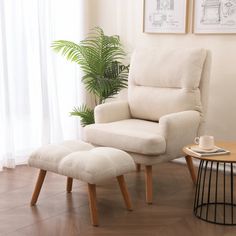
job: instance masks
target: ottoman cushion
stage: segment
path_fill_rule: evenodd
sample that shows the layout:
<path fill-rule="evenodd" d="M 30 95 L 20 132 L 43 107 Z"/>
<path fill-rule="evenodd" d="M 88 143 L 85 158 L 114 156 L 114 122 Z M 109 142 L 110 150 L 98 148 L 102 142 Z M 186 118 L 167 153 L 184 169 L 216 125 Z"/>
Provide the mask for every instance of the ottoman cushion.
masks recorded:
<path fill-rule="evenodd" d="M 125 152 L 114 148 L 104 147 L 98 147 L 92 149 L 88 151 L 82 151 L 74 152 L 63 158 L 59 164 L 58 173 L 67 176 L 81 180 L 91 184 L 95 184 L 110 178 L 119 176 L 131 171 L 135 171 L 135 164 L 131 156 Z"/>
<path fill-rule="evenodd" d="M 89 150 L 95 147 L 93 145 L 78 140 L 75 140 L 71 141 L 65 141 L 59 144 L 54 144 L 46 145 L 40 148 L 39 149 L 32 153 L 28 161 L 29 166 L 31 166 L 45 170 L 46 170 L 58 173 L 58 166 L 60 162 L 63 158 L 69 154 L 77 151 L 88 150 Z"/>

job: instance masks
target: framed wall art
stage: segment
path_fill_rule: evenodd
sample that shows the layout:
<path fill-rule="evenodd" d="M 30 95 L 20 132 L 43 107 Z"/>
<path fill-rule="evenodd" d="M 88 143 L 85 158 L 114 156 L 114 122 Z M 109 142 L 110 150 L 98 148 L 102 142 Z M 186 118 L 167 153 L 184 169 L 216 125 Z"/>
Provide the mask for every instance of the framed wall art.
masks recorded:
<path fill-rule="evenodd" d="M 150 33 L 186 33 L 187 9 L 187 0 L 144 0 L 143 13 L 143 32 Z"/>
<path fill-rule="evenodd" d="M 194 20 L 193 29 L 194 33 L 205 34 L 219 34 L 236 33 L 236 0 L 194 0 L 194 17 L 193 22 Z"/>

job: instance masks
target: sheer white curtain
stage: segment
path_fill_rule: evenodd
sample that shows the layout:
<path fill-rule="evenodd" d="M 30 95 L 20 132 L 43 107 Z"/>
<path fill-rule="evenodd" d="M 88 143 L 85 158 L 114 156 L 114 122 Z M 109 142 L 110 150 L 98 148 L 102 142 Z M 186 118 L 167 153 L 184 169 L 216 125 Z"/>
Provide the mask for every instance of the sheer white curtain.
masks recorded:
<path fill-rule="evenodd" d="M 65 139 L 73 139 L 79 137 L 79 127 L 78 119 L 69 116 L 69 112 L 74 106 L 78 105 L 82 102 L 83 96 L 80 80 L 81 73 L 78 65 L 72 64 L 53 52 L 50 47 L 52 40 L 64 39 L 79 42 L 83 36 L 84 15 L 83 17 L 84 5 L 83 0 L 0 0 L 0 169 L 5 166 L 11 168 L 26 161 L 30 152 L 34 149 L 44 144 L 58 142 Z"/>

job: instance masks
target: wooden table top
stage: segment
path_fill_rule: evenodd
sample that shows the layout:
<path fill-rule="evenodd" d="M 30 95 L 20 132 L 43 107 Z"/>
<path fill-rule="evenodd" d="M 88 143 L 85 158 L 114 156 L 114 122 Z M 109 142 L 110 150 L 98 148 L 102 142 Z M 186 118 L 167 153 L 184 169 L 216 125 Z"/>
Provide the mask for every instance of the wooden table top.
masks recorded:
<path fill-rule="evenodd" d="M 216 146 L 230 151 L 230 154 L 220 155 L 216 155 L 200 157 L 191 152 L 187 149 L 187 147 L 196 146 L 193 144 L 189 145 L 183 148 L 183 152 L 188 155 L 195 158 L 202 160 L 216 161 L 223 162 L 235 162 L 236 164 L 236 142 L 220 141 L 218 142 L 216 142 Z"/>

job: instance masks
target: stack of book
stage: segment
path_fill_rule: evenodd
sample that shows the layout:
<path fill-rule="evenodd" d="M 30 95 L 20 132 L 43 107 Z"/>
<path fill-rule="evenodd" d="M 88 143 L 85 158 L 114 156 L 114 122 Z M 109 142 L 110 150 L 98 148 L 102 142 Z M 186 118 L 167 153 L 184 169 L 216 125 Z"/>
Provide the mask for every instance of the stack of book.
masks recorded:
<path fill-rule="evenodd" d="M 216 148 L 208 150 L 202 149 L 200 149 L 199 146 L 196 145 L 196 146 L 187 147 L 187 150 L 192 153 L 199 157 L 208 156 L 223 155 L 230 154 L 230 151 L 216 146 L 214 147 Z"/>

